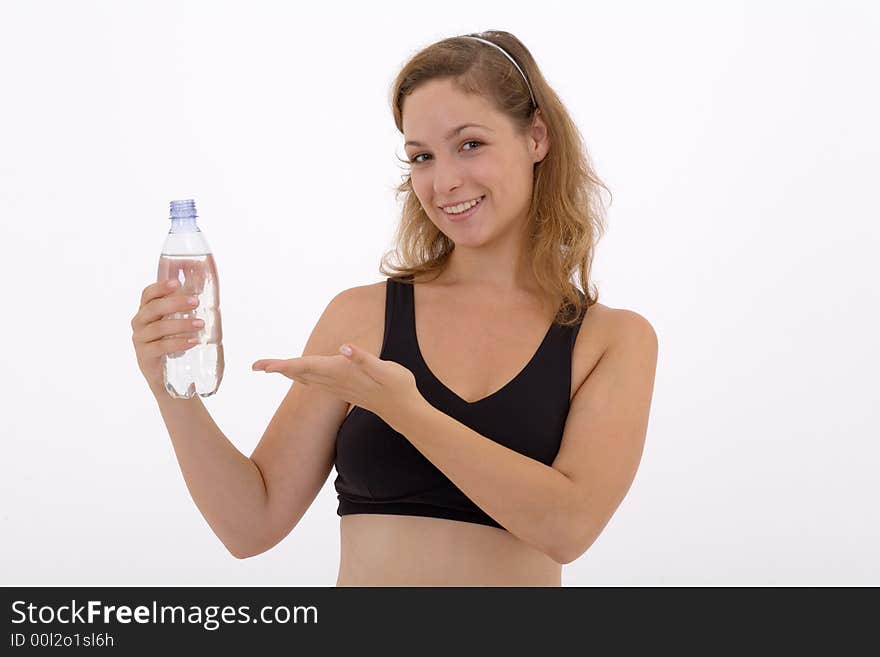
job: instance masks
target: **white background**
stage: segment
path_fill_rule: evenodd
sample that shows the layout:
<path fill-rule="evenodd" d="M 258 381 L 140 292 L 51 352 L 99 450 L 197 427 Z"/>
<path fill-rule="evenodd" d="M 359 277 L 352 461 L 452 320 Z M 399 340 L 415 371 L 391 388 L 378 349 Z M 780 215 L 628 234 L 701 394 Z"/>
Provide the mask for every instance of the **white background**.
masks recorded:
<path fill-rule="evenodd" d="M 333 586 L 340 556 L 334 473 L 297 528 L 271 552 L 243 561 L 230 556 L 190 499 L 158 408 L 137 367 L 129 326 L 144 287 L 154 281 L 171 199 L 194 198 L 220 273 L 226 371 L 219 393 L 203 402 L 225 435 L 249 456 L 290 384 L 287 378 L 250 371 L 256 359 L 297 357 L 325 305 L 341 289 L 385 280 L 377 268 L 400 212 L 391 190 L 401 181 L 402 138 L 393 125 L 388 98 L 392 80 L 409 55 L 440 38 L 487 29 L 506 29 L 521 38 L 574 116 L 599 173 L 615 195 L 594 272 L 602 303 L 645 315 L 659 334 L 660 352 L 650 424 L 641 467 L 627 497 L 594 546 L 563 571 L 564 585 L 880 585 L 878 509 L 878 209 L 880 13 L 875 3 L 462 2 L 301 5 L 277 2 L 6 2 L 0 5 L 0 187 L 3 379 L 0 582 L 13 585 L 276 584 Z"/>

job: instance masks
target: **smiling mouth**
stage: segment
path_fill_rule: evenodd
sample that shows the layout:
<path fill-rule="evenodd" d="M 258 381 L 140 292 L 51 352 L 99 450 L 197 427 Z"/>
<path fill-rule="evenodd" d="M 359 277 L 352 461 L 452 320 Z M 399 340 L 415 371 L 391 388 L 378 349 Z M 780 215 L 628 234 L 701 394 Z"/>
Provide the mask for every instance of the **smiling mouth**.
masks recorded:
<path fill-rule="evenodd" d="M 447 211 L 441 207 L 441 211 L 448 217 L 455 217 L 467 214 L 471 212 L 481 204 L 485 197 L 485 195 L 480 197 L 476 197 L 476 202 L 467 209 L 457 213 L 451 213 Z"/>

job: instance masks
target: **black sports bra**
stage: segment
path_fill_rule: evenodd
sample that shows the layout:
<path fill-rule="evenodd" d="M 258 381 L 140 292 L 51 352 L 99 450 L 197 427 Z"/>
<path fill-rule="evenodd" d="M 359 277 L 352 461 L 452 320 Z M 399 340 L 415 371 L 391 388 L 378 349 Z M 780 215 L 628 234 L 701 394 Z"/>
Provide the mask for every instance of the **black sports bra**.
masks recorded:
<path fill-rule="evenodd" d="M 553 323 L 532 358 L 514 378 L 494 393 L 473 402 L 467 402 L 447 387 L 432 373 L 423 359 L 416 339 L 413 285 L 387 277 L 384 337 L 379 358 L 398 362 L 413 372 L 419 391 L 430 404 L 488 438 L 547 465 L 551 465 L 559 449 L 570 401 L 572 351 L 584 314 L 576 325 L 568 327 Z M 336 439 L 335 467 L 338 473 L 334 484 L 337 492 L 339 516 L 358 513 L 424 516 L 456 520 L 504 528 L 474 503 L 404 437 L 371 411 L 355 406 L 341 424 Z"/>

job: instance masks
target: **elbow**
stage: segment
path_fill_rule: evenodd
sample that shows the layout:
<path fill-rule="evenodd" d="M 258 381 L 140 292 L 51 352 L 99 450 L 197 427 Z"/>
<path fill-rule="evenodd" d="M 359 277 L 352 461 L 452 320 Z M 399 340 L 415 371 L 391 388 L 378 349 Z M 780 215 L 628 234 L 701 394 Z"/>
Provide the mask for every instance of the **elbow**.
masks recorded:
<path fill-rule="evenodd" d="M 241 560 L 254 556 L 253 552 L 244 551 L 230 548 L 228 545 L 227 548 L 228 552 L 236 559 Z"/>
<path fill-rule="evenodd" d="M 235 558 L 239 560 L 243 560 L 259 555 L 266 551 L 266 549 L 250 549 L 246 550 L 229 548 L 231 547 L 226 546 L 229 553 Z"/>
<path fill-rule="evenodd" d="M 557 563 L 561 565 L 565 565 L 574 561 L 585 553 L 592 543 L 592 540 L 587 543 L 581 542 L 573 543 L 560 547 L 548 552 L 549 556 Z"/>
<path fill-rule="evenodd" d="M 583 552 L 576 549 L 563 546 L 547 551 L 548 556 L 555 562 L 561 565 L 565 565 L 570 563 L 577 559 Z"/>
<path fill-rule="evenodd" d="M 278 543 L 279 539 L 273 540 L 266 536 L 258 536 L 252 533 L 245 536 L 239 541 L 223 542 L 228 552 L 235 558 L 240 560 L 250 558 L 261 554 L 268 551 Z"/>
<path fill-rule="evenodd" d="M 577 520 L 571 522 L 569 526 L 572 530 L 561 540 L 556 543 L 547 553 L 555 562 L 561 565 L 565 565 L 574 561 L 584 554 L 598 537 L 599 532 L 595 531 L 589 524 L 584 522 L 582 517 L 578 517 Z"/>
<path fill-rule="evenodd" d="M 580 548 L 576 547 L 562 550 L 557 550 L 550 554 L 551 558 L 557 563 L 561 565 L 566 565 L 574 561 L 578 558 L 585 552 L 587 548 Z"/>

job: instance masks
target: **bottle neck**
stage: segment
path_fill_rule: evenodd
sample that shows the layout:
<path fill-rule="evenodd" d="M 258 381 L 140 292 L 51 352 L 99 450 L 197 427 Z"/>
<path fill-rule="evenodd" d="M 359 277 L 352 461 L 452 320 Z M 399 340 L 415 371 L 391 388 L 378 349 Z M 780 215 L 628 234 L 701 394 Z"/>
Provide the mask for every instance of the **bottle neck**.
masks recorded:
<path fill-rule="evenodd" d="M 190 233 L 201 232 L 196 223 L 196 217 L 178 217 L 172 218 L 169 233 L 173 234 L 184 233 Z"/>

